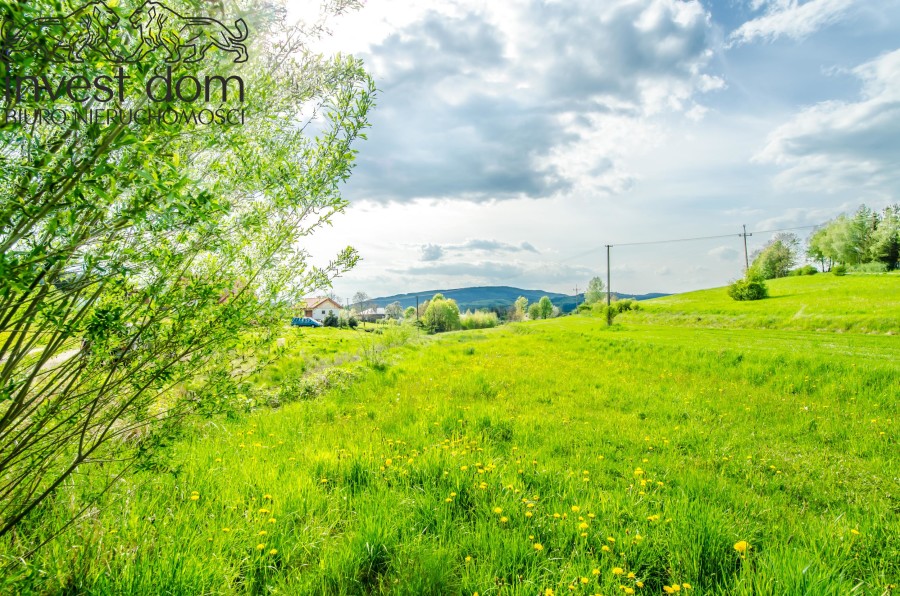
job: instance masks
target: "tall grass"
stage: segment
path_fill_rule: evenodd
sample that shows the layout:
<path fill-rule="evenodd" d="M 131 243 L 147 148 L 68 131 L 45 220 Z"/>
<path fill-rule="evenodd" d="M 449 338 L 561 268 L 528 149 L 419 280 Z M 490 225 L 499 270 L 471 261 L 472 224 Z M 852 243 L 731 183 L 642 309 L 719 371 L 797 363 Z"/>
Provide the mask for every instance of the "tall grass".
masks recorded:
<path fill-rule="evenodd" d="M 460 318 L 461 328 L 465 330 L 493 328 L 500 324 L 499 318 L 495 312 L 489 311 L 475 311 L 467 310 Z"/>
<path fill-rule="evenodd" d="M 30 558 L 18 559 L 36 541 L 62 524 L 66 513 L 92 495 L 90 486 L 74 482 L 2 548 L 6 569 L 0 588 L 3 593 L 340 594 L 545 594 L 662 594 L 666 588 L 689 594 L 883 594 L 900 581 L 900 521 L 896 515 L 900 346 L 893 336 L 633 324 L 627 312 L 613 328 L 595 317 L 566 317 L 395 343 L 383 350 L 386 366 L 365 366 L 362 358 L 342 360 L 341 368 L 356 368 L 356 378 L 313 399 L 196 424 L 149 466 L 122 481 L 65 535 Z M 311 353 L 358 354 L 359 334 L 336 331 L 285 347 L 309 360 Z"/>

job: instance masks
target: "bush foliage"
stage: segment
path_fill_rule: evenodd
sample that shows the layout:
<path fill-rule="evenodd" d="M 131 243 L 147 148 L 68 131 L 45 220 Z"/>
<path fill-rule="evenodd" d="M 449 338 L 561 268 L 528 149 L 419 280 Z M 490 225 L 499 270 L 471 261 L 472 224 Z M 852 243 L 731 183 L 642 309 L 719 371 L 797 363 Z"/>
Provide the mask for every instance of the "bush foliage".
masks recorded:
<path fill-rule="evenodd" d="M 766 285 L 762 279 L 756 278 L 745 278 L 733 282 L 728 288 L 728 293 L 731 298 L 737 301 L 745 301 L 760 300 L 768 297 L 768 290 Z"/>

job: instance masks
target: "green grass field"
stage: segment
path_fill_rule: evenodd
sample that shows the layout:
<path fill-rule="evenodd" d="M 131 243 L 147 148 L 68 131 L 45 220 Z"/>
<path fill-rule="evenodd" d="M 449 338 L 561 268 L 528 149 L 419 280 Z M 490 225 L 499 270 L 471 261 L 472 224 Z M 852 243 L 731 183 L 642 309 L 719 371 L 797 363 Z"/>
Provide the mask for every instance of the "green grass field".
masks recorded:
<path fill-rule="evenodd" d="M 350 381 L 314 398 L 237 417 L 198 422 L 165 451 L 159 465 L 118 482 L 77 524 L 26 562 L 10 562 L 28 546 L 16 538 L 2 546 L 9 569 L 0 590 L 10 593 L 170 594 L 663 594 L 890 594 L 900 582 L 900 439 L 897 408 L 900 386 L 900 276 L 825 276 L 772 281 L 772 299 L 753 304 L 735 304 L 719 289 L 660 299 L 619 317 L 611 329 L 597 316 L 582 315 L 419 339 L 404 336 L 375 359 L 365 355 L 374 335 L 334 330 L 290 330 L 286 348 L 292 356 L 254 382 L 275 385 L 295 374 L 337 364 L 356 371 Z M 52 529 L 92 491 L 77 479 L 26 528 L 37 536 Z"/>

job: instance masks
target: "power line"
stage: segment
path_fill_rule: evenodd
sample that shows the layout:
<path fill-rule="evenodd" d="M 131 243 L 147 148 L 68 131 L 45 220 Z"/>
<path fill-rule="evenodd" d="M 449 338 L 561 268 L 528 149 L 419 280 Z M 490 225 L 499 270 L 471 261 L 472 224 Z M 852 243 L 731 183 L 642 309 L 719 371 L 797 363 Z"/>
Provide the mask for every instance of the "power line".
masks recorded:
<path fill-rule="evenodd" d="M 614 247 L 653 245 L 707 240 L 742 237 L 742 233 L 718 235 L 671 239 L 610 244 L 609 246 Z M 749 236 L 755 234 L 775 233 L 778 232 L 818 228 L 825 224 L 810 225 L 769 230 L 759 230 L 744 232 Z M 562 259 L 556 262 L 564 262 L 572 260 L 598 252 L 603 251 L 607 245 L 603 245 L 575 255 Z"/>

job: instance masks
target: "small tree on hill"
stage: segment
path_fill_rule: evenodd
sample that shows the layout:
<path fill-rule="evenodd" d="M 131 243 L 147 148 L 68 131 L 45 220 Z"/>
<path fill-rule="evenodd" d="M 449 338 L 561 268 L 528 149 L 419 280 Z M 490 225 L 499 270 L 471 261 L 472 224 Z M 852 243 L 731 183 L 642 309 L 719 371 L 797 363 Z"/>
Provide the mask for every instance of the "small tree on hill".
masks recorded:
<path fill-rule="evenodd" d="M 395 301 L 395 302 L 388 304 L 385 308 L 385 314 L 387 318 L 396 319 L 401 318 L 403 314 L 403 310 L 400 302 Z"/>
<path fill-rule="evenodd" d="M 797 260 L 799 241 L 796 235 L 783 233 L 775 236 L 756 256 L 751 266 L 751 270 L 754 276 L 766 279 L 785 277 L 794 266 Z"/>
<path fill-rule="evenodd" d="M 526 318 L 528 311 L 528 302 L 527 298 L 520 296 L 516 300 L 510 309 L 509 316 L 509 321 L 521 321 Z"/>
<path fill-rule="evenodd" d="M 458 306 L 455 300 L 447 299 L 441 294 L 436 294 L 429 303 L 423 317 L 423 325 L 430 333 L 436 333 L 456 330 L 460 328 L 460 314 Z"/>
<path fill-rule="evenodd" d="M 543 296 L 538 303 L 540 315 L 540 318 L 545 319 L 552 317 L 554 307 L 549 297 Z"/>
<path fill-rule="evenodd" d="M 593 304 L 603 299 L 605 292 L 605 285 L 603 281 L 600 277 L 594 277 L 589 281 L 587 290 L 585 291 L 584 298 L 586 304 Z"/>

